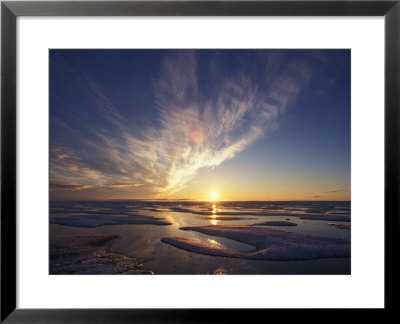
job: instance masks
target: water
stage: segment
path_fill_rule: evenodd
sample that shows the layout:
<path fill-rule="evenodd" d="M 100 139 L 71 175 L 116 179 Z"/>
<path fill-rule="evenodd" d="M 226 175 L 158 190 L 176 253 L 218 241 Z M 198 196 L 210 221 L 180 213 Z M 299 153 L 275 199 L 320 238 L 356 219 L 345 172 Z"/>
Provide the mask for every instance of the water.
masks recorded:
<path fill-rule="evenodd" d="M 222 237 L 208 235 L 193 231 L 182 231 L 180 227 L 211 225 L 247 225 L 268 221 L 289 221 L 299 226 L 264 226 L 285 231 L 329 237 L 335 237 L 350 240 L 351 231 L 337 226 L 342 225 L 348 226 L 351 222 L 330 222 L 328 217 L 337 215 L 350 217 L 350 202 L 218 202 L 162 201 L 119 201 L 53 201 L 50 205 L 50 235 L 52 242 L 60 237 L 66 238 L 74 236 L 101 235 L 109 234 L 118 235 L 118 238 L 105 243 L 102 248 L 128 257 L 139 258 L 144 270 L 150 270 L 156 274 L 321 274 L 350 274 L 350 258 L 334 258 L 310 260 L 286 261 L 253 260 L 204 255 L 178 248 L 162 242 L 162 237 L 182 237 L 195 242 L 205 243 L 216 248 L 245 252 L 256 251 L 255 246 Z M 78 216 L 87 221 L 87 226 L 91 226 L 89 217 L 103 217 L 107 219 L 142 216 L 161 218 L 172 225 L 134 224 L 121 224 L 92 227 L 66 226 L 73 224 L 68 222 L 71 216 Z M 301 219 L 302 215 L 318 215 L 327 218 L 323 220 Z M 93 273 L 102 273 L 97 264 L 93 264 Z M 56 273 L 63 273 L 61 265 Z M 50 263 L 54 265 L 50 256 Z"/>

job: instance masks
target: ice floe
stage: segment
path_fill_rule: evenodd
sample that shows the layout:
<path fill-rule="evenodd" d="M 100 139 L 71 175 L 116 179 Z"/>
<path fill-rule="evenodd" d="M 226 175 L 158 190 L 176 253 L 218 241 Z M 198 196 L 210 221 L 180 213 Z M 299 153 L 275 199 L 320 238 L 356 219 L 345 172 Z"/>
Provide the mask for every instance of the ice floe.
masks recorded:
<path fill-rule="evenodd" d="M 351 224 L 340 224 L 332 223 L 328 223 L 329 226 L 333 226 L 341 229 L 350 230 L 351 228 Z"/>
<path fill-rule="evenodd" d="M 171 225 L 171 223 L 162 218 L 154 217 L 150 216 L 132 215 L 110 215 L 100 214 L 96 215 L 92 214 L 86 215 L 73 215 L 62 217 L 50 217 L 50 223 L 55 224 L 68 226 L 83 227 L 95 227 L 109 225 L 136 224 L 166 225 Z"/>
<path fill-rule="evenodd" d="M 176 247 L 190 251 L 207 255 L 249 259 L 272 260 L 302 260 L 323 258 L 350 257 L 350 241 L 339 238 L 326 237 L 282 231 L 270 228 L 252 226 L 234 225 L 219 225 L 217 226 L 206 226 L 182 227 L 181 230 L 192 231 L 196 231 L 205 234 L 228 238 L 240 242 L 255 246 L 257 250 L 249 252 L 243 252 L 218 248 L 214 246 L 204 243 L 192 241 L 182 237 L 163 237 L 161 241 Z"/>
<path fill-rule="evenodd" d="M 297 226 L 298 224 L 293 222 L 285 221 L 265 221 L 267 222 L 263 222 L 252 224 L 250 225 L 253 226 L 263 225 L 270 226 Z"/>
<path fill-rule="evenodd" d="M 344 222 L 350 222 L 351 220 L 350 215 L 340 215 L 324 214 L 320 214 L 316 215 L 306 214 L 308 215 L 303 215 L 299 216 L 300 219 L 315 220 L 333 221 Z"/>

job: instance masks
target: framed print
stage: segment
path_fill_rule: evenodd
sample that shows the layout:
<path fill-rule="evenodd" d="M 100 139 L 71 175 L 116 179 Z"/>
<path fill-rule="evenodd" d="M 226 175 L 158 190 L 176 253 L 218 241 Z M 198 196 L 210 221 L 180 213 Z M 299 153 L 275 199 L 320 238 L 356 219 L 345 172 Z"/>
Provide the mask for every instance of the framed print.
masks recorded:
<path fill-rule="evenodd" d="M 239 313 L 246 316 L 271 309 L 356 308 L 392 309 L 394 301 L 389 297 L 397 281 L 391 262 L 398 233 L 399 92 L 399 1 L 255 1 L 68 2 L 4 1 L 2 5 L 2 71 L 1 136 L 2 140 L 1 257 L 1 321 L 11 322 L 102 322 L 225 321 Z"/>
<path fill-rule="evenodd" d="M 350 274 L 350 214 L 350 50 L 202 49 L 49 49 L 50 75 L 50 172 L 50 274 L 193 274 Z M 325 148 L 311 141 L 312 134 L 305 134 L 295 142 L 304 147 L 295 153 L 291 133 L 302 134 L 304 125 L 296 113 L 305 114 L 300 105 L 307 105 L 314 135 L 324 138 Z M 284 168 L 281 160 L 278 172 L 269 155 L 289 155 L 283 159 L 295 161 Z M 287 132 L 288 143 L 273 143 L 272 135 L 279 129 Z M 311 170 L 301 168 L 312 161 L 316 161 Z M 326 122 L 335 126 L 332 132 L 326 132 Z M 314 187 L 305 185 L 304 172 Z M 273 148 L 282 146 L 284 152 L 274 152 Z M 323 82 L 336 83 L 325 89 Z M 292 178 L 285 178 L 283 174 L 293 172 Z M 278 242 L 286 242 L 284 250 Z M 300 94 L 304 97 L 305 103 L 301 103 Z M 337 102 L 327 98 L 341 98 Z"/>

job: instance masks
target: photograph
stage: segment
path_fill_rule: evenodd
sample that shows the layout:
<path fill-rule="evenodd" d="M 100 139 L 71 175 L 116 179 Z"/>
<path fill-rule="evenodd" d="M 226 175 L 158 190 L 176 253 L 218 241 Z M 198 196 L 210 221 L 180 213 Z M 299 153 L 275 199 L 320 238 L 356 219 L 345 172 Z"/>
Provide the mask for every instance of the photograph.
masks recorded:
<path fill-rule="evenodd" d="M 263 48 L 203 49 L 52 49 L 48 50 L 49 64 L 49 275 L 351 275 L 351 49 L 267 49 Z"/>

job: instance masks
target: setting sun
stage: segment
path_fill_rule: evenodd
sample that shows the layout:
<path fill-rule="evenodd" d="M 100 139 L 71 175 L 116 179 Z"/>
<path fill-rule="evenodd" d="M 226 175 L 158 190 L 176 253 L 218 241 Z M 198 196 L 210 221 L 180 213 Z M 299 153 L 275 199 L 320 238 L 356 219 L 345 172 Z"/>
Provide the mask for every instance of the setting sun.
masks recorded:
<path fill-rule="evenodd" d="M 213 191 L 210 195 L 210 198 L 212 201 L 216 201 L 220 195 L 218 193 L 214 192 Z"/>

